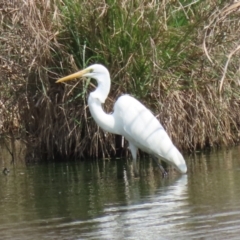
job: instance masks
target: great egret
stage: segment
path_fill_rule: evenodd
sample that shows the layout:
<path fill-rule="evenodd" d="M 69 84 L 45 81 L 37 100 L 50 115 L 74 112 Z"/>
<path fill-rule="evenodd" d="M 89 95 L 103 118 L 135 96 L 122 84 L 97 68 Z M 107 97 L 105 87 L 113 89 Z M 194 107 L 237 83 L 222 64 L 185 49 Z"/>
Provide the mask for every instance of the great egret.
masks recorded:
<path fill-rule="evenodd" d="M 182 155 L 174 145 L 161 124 L 147 108 L 136 99 L 128 95 L 124 95 L 118 98 L 114 106 L 114 111 L 111 115 L 104 112 L 102 106 L 109 94 L 111 82 L 109 71 L 102 65 L 98 64 L 94 64 L 80 71 L 62 78 L 56 81 L 58 83 L 80 77 L 87 77 L 95 79 L 98 85 L 95 91 L 91 92 L 88 99 L 88 103 L 91 114 L 95 121 L 103 130 L 124 136 L 129 143 L 129 148 L 132 154 L 134 166 L 136 166 L 137 154 L 138 148 L 151 155 L 155 160 L 159 158 L 174 166 L 176 170 L 183 174 L 187 172 L 187 167 L 184 159 Z"/>

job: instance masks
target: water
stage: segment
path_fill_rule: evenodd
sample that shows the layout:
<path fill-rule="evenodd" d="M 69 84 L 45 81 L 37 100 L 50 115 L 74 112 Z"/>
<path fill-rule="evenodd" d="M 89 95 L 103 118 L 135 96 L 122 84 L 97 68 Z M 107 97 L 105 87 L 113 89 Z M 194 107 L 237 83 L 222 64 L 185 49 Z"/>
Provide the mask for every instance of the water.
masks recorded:
<path fill-rule="evenodd" d="M 0 239 L 25 239 L 134 239 L 239 239 L 240 231 L 240 163 L 239 159 L 240 147 L 229 150 L 224 150 L 208 154 L 201 154 L 193 156 L 186 156 L 189 171 L 187 175 L 182 175 L 171 173 L 168 178 L 162 179 L 159 171 L 154 162 L 148 159 L 142 159 L 139 164 L 140 178 L 133 178 L 132 160 L 121 160 L 84 162 L 58 163 L 31 165 L 26 166 L 22 160 L 17 159 L 15 166 L 10 164 L 11 158 L 7 150 L 2 148 L 0 155 L 0 170 L 6 165 L 10 170 L 10 174 L 6 175 L 0 173 Z M 20 158 L 19 152 L 16 156 Z"/>

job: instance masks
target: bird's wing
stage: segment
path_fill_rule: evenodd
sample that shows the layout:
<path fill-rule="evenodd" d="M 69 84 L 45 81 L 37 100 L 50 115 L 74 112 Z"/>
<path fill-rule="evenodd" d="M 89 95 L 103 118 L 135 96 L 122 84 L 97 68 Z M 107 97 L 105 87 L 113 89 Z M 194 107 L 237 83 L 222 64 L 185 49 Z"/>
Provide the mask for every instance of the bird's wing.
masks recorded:
<path fill-rule="evenodd" d="M 124 95 L 118 99 L 114 107 L 114 114 L 116 118 L 121 124 L 121 134 L 128 140 L 134 144 L 139 148 L 148 153 L 158 155 L 164 158 L 164 157 L 173 145 L 173 144 L 168 135 L 161 124 L 153 114 L 142 104 L 134 98 L 128 95 Z"/>

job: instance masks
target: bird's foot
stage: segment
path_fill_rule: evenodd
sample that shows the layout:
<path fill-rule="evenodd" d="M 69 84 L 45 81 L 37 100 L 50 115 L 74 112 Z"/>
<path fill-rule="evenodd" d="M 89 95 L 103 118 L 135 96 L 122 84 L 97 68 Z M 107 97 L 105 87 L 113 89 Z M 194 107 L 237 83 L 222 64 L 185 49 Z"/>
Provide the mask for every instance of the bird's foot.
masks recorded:
<path fill-rule="evenodd" d="M 166 170 L 161 166 L 163 165 L 158 164 L 159 167 L 162 173 L 162 177 L 164 178 L 168 176 L 168 174 Z"/>
<path fill-rule="evenodd" d="M 163 171 L 165 172 L 162 172 L 162 177 L 165 178 L 168 176 L 168 175 L 167 171 Z"/>
<path fill-rule="evenodd" d="M 4 172 L 2 173 L 6 175 L 9 174 L 10 170 L 5 167 L 2 172 Z"/>

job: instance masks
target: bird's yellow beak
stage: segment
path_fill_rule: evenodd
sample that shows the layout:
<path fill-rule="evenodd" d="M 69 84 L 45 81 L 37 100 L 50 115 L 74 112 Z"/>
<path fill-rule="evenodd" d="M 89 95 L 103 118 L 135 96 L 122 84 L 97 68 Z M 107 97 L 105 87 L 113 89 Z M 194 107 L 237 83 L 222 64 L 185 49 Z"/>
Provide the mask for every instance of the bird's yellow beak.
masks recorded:
<path fill-rule="evenodd" d="M 64 82 L 72 79 L 77 78 L 84 76 L 84 74 L 91 72 L 91 69 L 87 69 L 89 68 L 82 70 L 73 74 L 67 76 L 59 79 L 55 82 L 57 83 Z"/>

